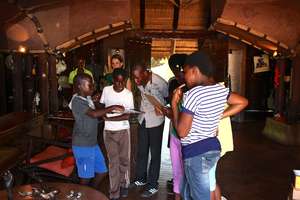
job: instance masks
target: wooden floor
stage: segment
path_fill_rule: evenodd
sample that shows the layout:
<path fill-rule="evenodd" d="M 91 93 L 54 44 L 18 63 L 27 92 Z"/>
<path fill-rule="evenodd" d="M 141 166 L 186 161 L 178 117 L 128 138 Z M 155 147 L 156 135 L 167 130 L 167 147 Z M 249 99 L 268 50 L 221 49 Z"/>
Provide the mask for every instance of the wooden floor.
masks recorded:
<path fill-rule="evenodd" d="M 264 123 L 262 122 L 249 122 L 241 124 L 233 124 L 235 147 L 235 151 L 227 154 L 221 159 L 218 165 L 217 176 L 217 180 L 221 187 L 223 195 L 229 200 L 286 200 L 289 192 L 292 181 L 292 170 L 296 168 L 300 169 L 300 147 L 290 147 L 281 145 L 273 142 L 267 139 L 261 134 Z M 162 160 L 159 193 L 150 199 L 159 200 L 173 199 L 173 196 L 167 191 L 166 181 L 171 178 L 171 168 L 169 156 L 169 151 L 166 145 L 166 135 L 165 133 L 162 155 Z M 139 196 L 140 191 L 130 191 L 130 196 L 126 199 L 131 200 L 144 199 Z"/>
<path fill-rule="evenodd" d="M 300 147 L 291 147 L 278 144 L 267 139 L 261 134 L 263 126 L 263 122 L 247 122 L 240 124 L 233 123 L 234 138 L 235 146 L 235 151 L 227 154 L 219 161 L 217 172 L 217 181 L 221 187 L 223 195 L 229 200 L 286 200 L 289 192 L 292 181 L 292 169 L 300 169 Z M 158 194 L 149 199 L 157 200 L 162 200 L 175 199 L 167 187 L 166 181 L 172 178 L 169 150 L 167 147 L 168 128 L 166 125 L 162 153 L 162 157 L 161 172 L 159 182 L 160 185 Z M 143 191 L 137 190 L 131 190 L 127 200 L 138 200 L 142 199 L 139 194 Z M 108 196 L 108 188 L 109 184 L 107 179 L 99 189 Z"/>

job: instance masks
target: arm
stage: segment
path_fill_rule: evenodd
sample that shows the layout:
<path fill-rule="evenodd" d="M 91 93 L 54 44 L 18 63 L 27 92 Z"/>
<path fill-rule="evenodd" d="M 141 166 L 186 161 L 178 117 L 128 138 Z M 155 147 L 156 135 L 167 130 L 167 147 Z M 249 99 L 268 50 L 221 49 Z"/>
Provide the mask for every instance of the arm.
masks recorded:
<path fill-rule="evenodd" d="M 124 111 L 124 107 L 123 106 L 115 105 L 114 106 L 106 107 L 108 108 L 98 109 L 94 110 L 89 108 L 86 113 L 89 116 L 93 118 L 95 118 L 102 117 L 108 113 L 114 111 L 112 110 L 122 111 L 120 112 Z"/>
<path fill-rule="evenodd" d="M 248 104 L 248 100 L 245 98 L 237 94 L 232 92 L 229 97 L 227 102 L 229 105 L 229 106 L 224 112 L 222 118 L 228 117 L 236 114 L 243 110 Z"/>
<path fill-rule="evenodd" d="M 101 109 L 105 107 L 105 105 L 101 103 L 100 104 L 101 93 L 99 93 L 95 94 L 93 97 L 92 95 L 92 100 L 96 108 L 97 109 Z"/>
<path fill-rule="evenodd" d="M 94 103 L 94 104 L 96 108 L 97 109 L 101 109 L 105 107 L 105 106 L 97 101 L 95 102 Z"/>
<path fill-rule="evenodd" d="M 173 118 L 173 113 L 172 108 L 167 107 L 163 107 L 162 110 L 163 115 L 164 115 L 170 119 L 172 120 Z"/>
<path fill-rule="evenodd" d="M 173 120 L 172 118 L 173 125 L 177 131 L 178 135 L 178 136 L 182 138 L 187 136 L 192 126 L 193 115 L 188 113 L 182 112 L 180 113 L 178 109 L 178 104 L 182 97 L 182 92 L 180 88 L 176 89 L 173 95 L 172 102 Z"/>
<path fill-rule="evenodd" d="M 132 79 L 128 78 L 126 84 L 126 88 L 131 91 L 132 91 L 132 85 L 131 80 Z"/>

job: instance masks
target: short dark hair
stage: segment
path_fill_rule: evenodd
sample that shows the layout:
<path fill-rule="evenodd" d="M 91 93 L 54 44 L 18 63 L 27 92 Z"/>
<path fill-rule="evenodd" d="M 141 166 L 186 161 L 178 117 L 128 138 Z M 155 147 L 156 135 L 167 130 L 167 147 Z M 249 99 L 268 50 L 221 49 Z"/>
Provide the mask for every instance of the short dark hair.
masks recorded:
<path fill-rule="evenodd" d="M 116 59 L 117 59 L 121 62 L 123 63 L 123 57 L 119 54 L 114 54 L 113 56 L 112 54 L 111 60 Z"/>
<path fill-rule="evenodd" d="M 185 66 L 193 67 L 195 66 L 200 70 L 202 74 L 208 77 L 213 77 L 215 72 L 215 67 L 212 62 L 208 54 L 202 51 L 197 51 L 187 56 L 185 63 Z"/>
<path fill-rule="evenodd" d="M 116 68 L 115 70 L 114 68 L 112 75 L 113 79 L 117 78 L 120 74 L 125 80 L 127 78 L 127 74 L 125 70 L 121 68 Z"/>
<path fill-rule="evenodd" d="M 77 89 L 79 85 L 82 84 L 83 80 L 87 80 L 91 81 L 93 80 L 91 76 L 88 74 L 84 73 L 81 73 L 77 74 L 74 78 L 74 85 Z"/>
<path fill-rule="evenodd" d="M 172 54 L 168 60 L 168 64 L 172 71 L 173 70 L 182 70 L 187 56 L 187 54 L 173 54 L 173 56 Z"/>
<path fill-rule="evenodd" d="M 132 70 L 133 71 L 137 70 L 138 69 L 142 69 L 143 71 L 147 71 L 148 69 L 146 66 L 146 64 L 142 62 L 136 62 L 133 67 Z"/>

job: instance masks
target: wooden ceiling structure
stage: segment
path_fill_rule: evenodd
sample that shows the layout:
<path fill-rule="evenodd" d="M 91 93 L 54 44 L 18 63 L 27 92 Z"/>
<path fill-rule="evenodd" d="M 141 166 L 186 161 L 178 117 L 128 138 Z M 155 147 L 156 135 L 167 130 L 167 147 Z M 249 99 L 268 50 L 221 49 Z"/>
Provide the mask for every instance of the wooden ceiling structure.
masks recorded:
<path fill-rule="evenodd" d="M 197 48 L 200 41 L 217 32 L 227 35 L 268 53 L 279 52 L 285 55 L 294 55 L 300 40 L 300 25 L 298 21 L 300 17 L 300 1 L 296 0 L 171 0 L 153 0 L 149 1 L 143 0 L 52 0 L 2 0 L 0 4 L 1 9 L 0 22 L 1 26 L 0 35 L 0 49 L 6 51 L 17 50 L 20 44 L 29 47 L 32 52 L 50 52 L 58 49 L 66 51 L 103 39 L 115 34 L 133 30 L 136 37 L 153 38 L 153 53 L 164 55 L 176 52 L 184 52 L 188 53 Z"/>
<path fill-rule="evenodd" d="M 253 46 L 258 49 L 271 53 L 277 51 L 285 55 L 294 55 L 300 40 L 300 26 L 299 22 L 300 16 L 300 1 L 296 0 L 239 0 L 225 0 L 222 6 L 222 13 L 217 16 L 212 25 L 212 28 L 217 31 L 248 44 Z"/>

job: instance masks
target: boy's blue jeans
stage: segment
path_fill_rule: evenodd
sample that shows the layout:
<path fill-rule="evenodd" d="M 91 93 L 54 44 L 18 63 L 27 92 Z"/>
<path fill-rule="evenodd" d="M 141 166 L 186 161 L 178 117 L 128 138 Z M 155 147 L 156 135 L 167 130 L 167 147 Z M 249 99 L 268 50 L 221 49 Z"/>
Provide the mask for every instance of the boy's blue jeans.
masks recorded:
<path fill-rule="evenodd" d="M 210 151 L 205 153 L 194 157 L 185 159 L 184 162 L 184 171 L 185 175 L 184 180 L 182 184 L 181 191 L 182 189 L 182 196 L 184 200 L 210 200 L 210 185 L 209 172 L 211 168 L 215 165 L 218 160 L 220 156 L 220 151 Z"/>

